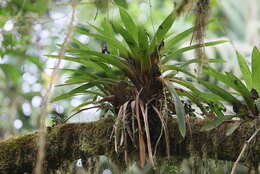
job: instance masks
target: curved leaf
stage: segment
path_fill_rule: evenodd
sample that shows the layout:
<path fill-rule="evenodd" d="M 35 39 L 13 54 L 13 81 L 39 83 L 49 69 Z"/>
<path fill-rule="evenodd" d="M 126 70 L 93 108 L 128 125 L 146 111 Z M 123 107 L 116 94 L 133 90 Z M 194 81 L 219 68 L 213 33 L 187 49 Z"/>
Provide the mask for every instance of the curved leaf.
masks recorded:
<path fill-rule="evenodd" d="M 137 35 L 138 31 L 137 27 L 135 23 L 131 17 L 125 9 L 119 6 L 120 15 L 123 23 L 124 23 L 124 25 L 126 29 L 131 35 L 136 41 L 137 39 Z"/>
<path fill-rule="evenodd" d="M 177 44 L 183 40 L 190 35 L 193 31 L 194 27 L 190 28 L 180 33 L 167 41 L 166 42 L 164 47 L 162 51 L 165 52 L 170 49 Z"/>
<path fill-rule="evenodd" d="M 174 10 L 162 23 L 157 30 L 152 40 L 151 45 L 149 51 L 150 54 L 154 52 L 156 47 L 160 44 L 171 27 L 173 23 L 176 18 L 176 13 Z"/>
<path fill-rule="evenodd" d="M 207 42 L 203 44 L 197 44 L 190 46 L 185 47 L 177 50 L 173 52 L 168 55 L 163 59 L 162 59 L 161 63 L 164 64 L 168 62 L 170 60 L 176 56 L 181 54 L 187 51 L 193 50 L 197 48 L 204 47 L 212 46 L 228 42 L 227 40 L 221 40 L 217 41 Z"/>
<path fill-rule="evenodd" d="M 112 37 L 105 36 L 101 34 L 99 34 L 91 33 L 78 27 L 77 29 L 76 27 L 76 31 L 79 33 L 87 35 L 104 41 L 108 44 L 113 46 L 119 49 L 121 54 L 126 57 L 127 57 L 128 49 L 123 46 L 121 42 L 116 39 Z"/>
<path fill-rule="evenodd" d="M 238 62 L 240 67 L 240 71 L 242 72 L 242 77 L 247 85 L 247 87 L 250 91 L 251 90 L 253 86 L 252 83 L 252 75 L 250 70 L 247 64 L 245 59 L 242 55 L 237 52 L 236 53 Z"/>
<path fill-rule="evenodd" d="M 213 93 L 219 96 L 225 100 L 226 101 L 234 105 L 241 105 L 241 102 L 233 96 L 228 92 L 227 93 L 224 89 L 217 86 L 206 81 L 199 79 L 198 80 L 198 81 Z"/>
<path fill-rule="evenodd" d="M 170 82 L 164 81 L 169 91 L 173 97 L 174 99 L 176 113 L 179 127 L 179 130 L 182 136 L 185 137 L 186 133 L 186 126 L 185 113 L 183 105 L 174 87 Z"/>
<path fill-rule="evenodd" d="M 84 93 L 86 90 L 87 89 L 92 87 L 95 86 L 95 83 L 89 83 L 85 84 L 70 91 L 59 96 L 58 96 L 51 100 L 51 102 L 55 102 L 61 100 L 74 96 L 76 95 L 74 94 Z"/>

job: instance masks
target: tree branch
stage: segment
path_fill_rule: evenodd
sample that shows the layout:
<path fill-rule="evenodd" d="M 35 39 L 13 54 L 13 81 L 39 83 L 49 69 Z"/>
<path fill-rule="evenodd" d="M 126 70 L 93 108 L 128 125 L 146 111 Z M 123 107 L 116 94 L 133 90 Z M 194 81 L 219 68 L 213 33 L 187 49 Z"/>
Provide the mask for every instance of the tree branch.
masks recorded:
<path fill-rule="evenodd" d="M 114 119 L 111 117 L 96 122 L 88 123 L 69 123 L 60 125 L 49 129 L 46 135 L 46 158 L 44 162 L 44 169 L 46 174 L 57 169 L 62 166 L 62 164 L 73 161 L 80 158 L 96 157 L 100 155 L 105 155 L 112 159 L 115 163 L 123 161 L 123 157 L 124 149 L 119 150 L 119 154 L 115 154 L 113 140 L 110 139 L 114 123 Z M 239 155 L 244 143 L 255 131 L 250 124 L 242 124 L 231 136 L 225 136 L 226 132 L 233 123 L 228 121 L 214 130 L 206 132 L 201 132 L 200 130 L 205 120 L 193 118 L 189 120 L 192 133 L 188 131 L 186 138 L 183 139 L 178 130 L 178 126 L 176 120 L 173 119 L 168 122 L 169 133 L 170 137 L 170 144 L 171 156 L 181 158 L 186 158 L 190 156 L 200 156 L 222 160 L 235 161 Z M 0 173 L 31 173 L 35 166 L 37 153 L 37 146 L 38 132 L 37 132 L 26 135 L 1 141 L 0 142 Z M 244 160 L 254 163 L 260 162 L 260 141 L 256 141 L 260 139 L 260 134 L 255 136 L 255 142 L 248 145 L 251 153 L 243 156 L 240 160 L 242 163 Z M 165 143 L 160 143 L 158 151 L 158 156 L 165 157 Z M 132 145 L 127 146 L 132 148 L 127 150 L 132 157 L 136 152 Z"/>

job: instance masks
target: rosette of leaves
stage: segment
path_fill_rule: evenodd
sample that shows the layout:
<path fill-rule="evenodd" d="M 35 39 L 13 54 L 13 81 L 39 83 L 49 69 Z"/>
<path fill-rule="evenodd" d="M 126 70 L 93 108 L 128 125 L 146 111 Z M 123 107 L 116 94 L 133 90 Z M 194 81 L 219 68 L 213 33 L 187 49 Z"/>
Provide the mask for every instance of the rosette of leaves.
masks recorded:
<path fill-rule="evenodd" d="M 142 26 L 138 26 L 124 8 L 119 6 L 119 10 L 121 18 L 122 24 L 104 19 L 100 27 L 89 24 L 95 31 L 94 33 L 83 27 L 77 27 L 76 31 L 80 34 L 87 35 L 105 43 L 101 50 L 95 50 L 75 39 L 67 51 L 68 55 L 63 59 L 79 63 L 81 67 L 77 69 L 64 69 L 72 75 L 63 85 L 78 85 L 80 86 L 53 99 L 53 102 L 80 94 L 91 95 L 93 96 L 92 100 L 82 104 L 73 110 L 79 110 L 90 104 L 94 104 L 104 110 L 108 110 L 117 115 L 114 128 L 115 148 L 116 152 L 121 145 L 125 145 L 125 151 L 127 151 L 127 140 L 130 136 L 131 141 L 138 146 L 139 152 L 140 165 L 143 167 L 146 161 L 146 155 L 147 153 L 150 164 L 154 166 L 153 155 L 159 140 L 161 131 L 163 129 L 166 141 L 167 153 L 169 156 L 169 147 L 167 127 L 165 114 L 167 110 L 177 115 L 180 133 L 184 137 L 186 132 L 185 117 L 185 113 L 184 108 L 175 88 L 169 79 L 175 78 L 176 72 L 175 66 L 171 64 L 171 60 L 175 57 L 187 51 L 204 46 L 211 46 L 222 43 L 227 41 L 217 41 L 201 44 L 197 44 L 182 48 L 176 50 L 176 45 L 184 41 L 193 31 L 193 27 L 179 34 L 172 36 L 168 33 L 176 17 L 176 12 L 172 11 L 168 17 L 161 23 L 154 35 L 149 34 Z M 179 66 L 186 66 L 187 64 L 200 62 L 195 59 Z M 119 34 L 123 38 L 122 41 L 116 38 Z M 127 161 L 127 152 L 125 152 L 126 158 Z M 168 71 L 167 75 L 163 74 Z M 157 125 L 161 122 L 161 126 Z M 158 135 L 155 134 L 158 130 Z M 155 147 L 153 152 L 152 147 Z"/>
<path fill-rule="evenodd" d="M 222 86 L 211 83 L 202 79 L 198 78 L 197 79 L 200 84 L 207 88 L 215 98 L 213 102 L 216 104 L 218 102 L 226 103 L 232 106 L 235 114 L 231 115 L 225 115 L 224 112 L 225 110 L 211 108 L 211 113 L 215 115 L 212 121 L 211 121 L 202 128 L 205 130 L 210 130 L 218 126 L 225 121 L 229 120 L 235 117 L 238 117 L 243 120 L 250 120 L 254 119 L 259 118 L 260 108 L 259 101 L 260 83 L 260 54 L 259 50 L 255 47 L 252 52 L 251 61 L 251 69 L 247 64 L 246 59 L 238 52 L 236 53 L 241 73 L 242 73 L 242 79 L 236 76 L 230 72 L 222 73 L 214 69 L 209 66 L 205 66 L 203 69 L 204 74 L 214 78 L 219 82 L 220 82 Z M 194 75 L 184 72 L 185 73 L 195 78 L 196 78 Z M 240 125 L 240 121 L 236 126 L 236 128 Z M 228 88 L 233 90 L 231 91 L 226 89 Z M 223 88 L 223 84 L 226 88 Z"/>

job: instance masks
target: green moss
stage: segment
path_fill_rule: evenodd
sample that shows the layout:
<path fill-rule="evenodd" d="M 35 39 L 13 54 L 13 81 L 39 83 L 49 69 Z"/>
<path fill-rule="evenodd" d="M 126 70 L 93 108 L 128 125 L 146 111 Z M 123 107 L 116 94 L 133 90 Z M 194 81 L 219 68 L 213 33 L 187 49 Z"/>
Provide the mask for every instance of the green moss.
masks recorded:
<path fill-rule="evenodd" d="M 50 129 L 47 134 L 46 151 L 46 173 L 50 173 L 80 158 L 94 158 L 100 155 L 105 155 L 121 168 L 125 168 L 124 153 L 124 149 L 120 147 L 117 154 L 114 149 L 114 140 L 110 138 L 112 131 L 114 122 L 113 118 L 109 118 L 91 123 L 75 123 L 59 125 Z M 200 131 L 201 128 L 205 121 L 206 120 L 194 119 L 192 118 L 188 120 L 190 128 L 184 140 L 178 130 L 178 123 L 174 120 L 169 120 L 168 125 L 170 137 L 170 143 L 171 155 L 177 158 L 187 158 L 191 156 L 202 159 L 207 160 L 208 158 L 230 160 L 232 161 L 236 160 L 246 140 L 251 136 L 254 131 L 254 127 L 249 123 L 242 124 L 231 136 L 225 136 L 225 133 L 228 128 L 228 122 L 211 131 L 205 132 Z M 31 172 L 36 159 L 37 149 L 37 133 L 34 133 L 0 142 L 0 173 L 18 173 Z M 260 161 L 260 144 L 257 140 L 258 135 L 247 148 L 251 150 L 241 161 L 248 159 L 249 163 L 255 163 Z M 138 154 L 136 149 L 130 143 L 127 150 L 130 162 L 138 160 Z M 165 157 L 165 144 L 163 139 L 157 151 L 158 157 Z"/>

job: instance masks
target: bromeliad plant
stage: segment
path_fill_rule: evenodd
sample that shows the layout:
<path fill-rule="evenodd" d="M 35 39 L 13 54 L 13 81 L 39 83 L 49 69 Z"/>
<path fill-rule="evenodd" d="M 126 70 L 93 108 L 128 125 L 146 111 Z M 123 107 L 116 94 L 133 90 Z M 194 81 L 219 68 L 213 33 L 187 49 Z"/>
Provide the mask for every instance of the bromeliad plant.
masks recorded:
<path fill-rule="evenodd" d="M 238 117 L 243 120 L 251 120 L 259 118 L 260 108 L 260 100 L 259 96 L 260 90 L 260 83 L 259 85 L 260 77 L 259 75 L 260 71 L 260 54 L 259 50 L 255 47 L 252 52 L 251 63 L 251 71 L 248 66 L 245 59 L 241 54 L 237 52 L 237 58 L 242 74 L 242 80 L 230 73 L 223 74 L 218 72 L 213 69 L 207 68 L 204 72 L 220 81 L 230 88 L 236 92 L 233 95 L 227 92 L 223 91 L 220 87 L 210 88 L 210 84 L 204 82 L 204 86 L 206 86 L 209 90 L 218 95 L 226 102 L 233 106 L 233 111 L 237 114 L 226 116 L 222 113 L 217 114 L 217 119 L 214 120 L 205 125 L 204 128 L 207 130 L 209 130 L 216 127 L 225 121 L 233 118 Z M 238 128 L 241 122 L 237 122 L 236 126 L 233 131 Z M 216 90 L 220 91 L 217 94 Z"/>
<path fill-rule="evenodd" d="M 125 144 L 125 153 L 127 161 L 126 147 L 129 136 L 134 145 L 138 144 L 140 164 L 143 167 L 146 161 L 146 154 L 148 154 L 150 164 L 154 165 L 153 156 L 160 138 L 161 128 L 164 132 L 166 141 L 167 153 L 169 156 L 169 148 L 168 135 L 165 115 L 170 112 L 176 114 L 179 125 L 180 134 L 184 137 L 186 132 L 185 119 L 185 110 L 175 88 L 169 79 L 174 79 L 178 68 L 183 67 L 191 63 L 201 62 L 198 58 L 182 64 L 176 65 L 171 65 L 170 60 L 186 51 L 205 46 L 211 46 L 225 42 L 227 41 L 217 41 L 193 45 L 176 50 L 176 45 L 183 41 L 193 32 L 193 27 L 173 37 L 167 34 L 176 18 L 176 13 L 174 10 L 163 22 L 152 37 L 145 29 L 137 25 L 124 8 L 118 7 L 123 25 L 103 19 L 102 28 L 89 24 L 96 32 L 91 32 L 87 29 L 83 27 L 79 27 L 75 30 L 81 34 L 96 38 L 97 39 L 103 41 L 104 45 L 101 51 L 97 51 L 74 39 L 72 45 L 66 52 L 71 56 L 66 56 L 65 60 L 77 62 L 82 66 L 78 69 L 64 69 L 72 74 L 64 85 L 73 85 L 78 84 L 80 86 L 52 100 L 56 101 L 80 94 L 90 94 L 94 96 L 92 101 L 88 101 L 73 109 L 78 110 L 89 104 L 94 104 L 104 110 L 110 110 L 117 116 L 114 128 L 115 150 L 118 151 L 118 145 Z M 123 41 L 117 39 L 118 34 L 122 37 Z M 154 152 L 151 147 L 155 147 Z M 157 123 L 161 123 L 160 127 Z M 216 60 L 209 60 L 213 62 Z"/>
<path fill-rule="evenodd" d="M 242 74 L 242 80 L 230 72 L 222 73 L 208 66 L 203 67 L 203 74 L 207 75 L 214 78 L 219 82 L 234 91 L 227 91 L 222 87 L 204 80 L 196 77 L 190 73 L 183 71 L 188 75 L 197 79 L 198 82 L 208 89 L 211 93 L 211 95 L 215 95 L 212 101 L 216 107 L 216 103 L 221 103 L 225 102 L 233 107 L 233 112 L 236 114 L 228 115 L 224 114 L 225 109 L 216 108 L 215 110 L 213 106 L 208 114 L 213 114 L 215 118 L 209 123 L 204 125 L 203 130 L 210 130 L 218 126 L 225 121 L 229 120 L 235 117 L 237 117 L 243 120 L 254 119 L 259 118 L 260 108 L 260 100 L 259 96 L 260 90 L 260 54 L 259 50 L 255 47 L 252 52 L 251 63 L 251 71 L 248 66 L 245 59 L 241 54 L 237 52 L 237 58 Z M 193 89 L 191 93 L 187 96 L 192 100 L 194 96 L 192 95 L 196 94 L 197 89 Z M 204 101 L 202 93 L 200 93 L 200 104 Z M 181 83 L 188 88 L 191 89 L 193 88 L 183 82 Z"/>

